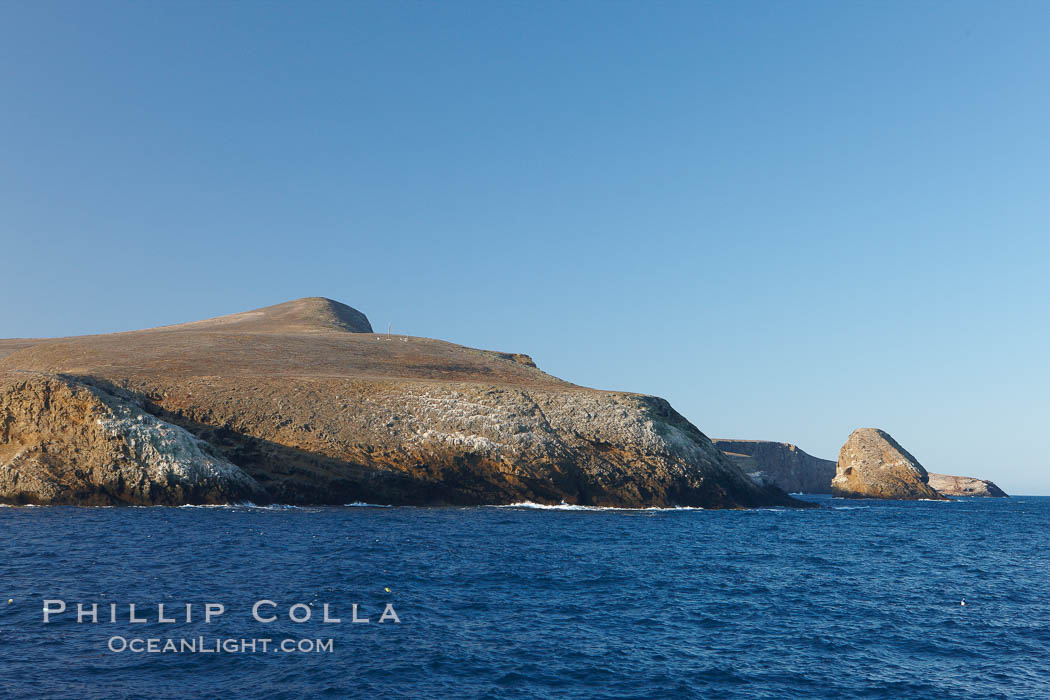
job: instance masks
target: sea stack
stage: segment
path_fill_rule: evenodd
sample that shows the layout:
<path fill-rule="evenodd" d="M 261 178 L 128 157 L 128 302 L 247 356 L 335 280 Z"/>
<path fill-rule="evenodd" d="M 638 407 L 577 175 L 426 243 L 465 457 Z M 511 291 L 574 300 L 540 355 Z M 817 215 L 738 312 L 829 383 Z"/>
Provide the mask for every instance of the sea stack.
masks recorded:
<path fill-rule="evenodd" d="M 1009 495 L 991 481 L 971 477 L 957 476 L 929 473 L 929 485 L 944 496 L 955 497 L 1006 497 Z"/>
<path fill-rule="evenodd" d="M 526 354 L 475 349 L 433 339 L 374 332 L 364 313 L 321 296 L 192 323 L 123 333 L 66 338 L 0 340 L 0 501 L 11 503 L 142 504 L 216 503 L 250 499 L 257 503 L 463 505 L 504 504 L 526 501 L 620 507 L 693 506 L 720 508 L 779 505 L 806 507 L 775 487 L 757 485 L 663 399 L 647 395 L 586 389 L 544 373 Z"/>
<path fill-rule="evenodd" d="M 831 483 L 833 496 L 849 498 L 870 498 L 904 500 L 916 500 L 923 499 L 940 500 L 944 498 L 929 485 L 928 473 L 916 459 L 887 433 L 875 428 L 861 428 L 854 431 L 840 450 L 835 475 Z"/>

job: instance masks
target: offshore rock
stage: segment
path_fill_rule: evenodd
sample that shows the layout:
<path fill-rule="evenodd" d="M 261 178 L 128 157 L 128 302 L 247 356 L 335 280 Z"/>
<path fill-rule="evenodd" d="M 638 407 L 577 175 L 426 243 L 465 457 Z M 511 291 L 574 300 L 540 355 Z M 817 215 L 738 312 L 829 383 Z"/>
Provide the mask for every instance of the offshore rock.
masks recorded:
<path fill-rule="evenodd" d="M 1006 497 L 1009 495 L 991 481 L 968 477 L 929 473 L 929 485 L 942 495 L 952 497 Z"/>
<path fill-rule="evenodd" d="M 663 399 L 638 394 L 599 391 L 573 385 L 540 371 L 528 355 L 480 350 L 432 339 L 373 333 L 365 315 L 339 302 L 315 297 L 209 320 L 142 331 L 72 338 L 0 340 L 0 377 L 8 382 L 10 401 L 35 401 L 38 408 L 6 426 L 5 445 L 64 445 L 69 449 L 46 449 L 47 460 L 19 462 L 18 483 L 54 483 L 6 496 L 16 498 L 85 503 L 240 500 L 333 505 L 358 501 L 386 504 L 503 504 L 523 501 L 608 506 L 696 506 L 728 508 L 775 505 L 805 506 L 776 488 L 758 486 Z M 87 425 L 71 410 L 52 411 L 58 404 L 25 397 L 32 390 L 17 383 L 28 371 L 47 375 L 87 401 L 126 408 L 156 431 L 178 427 L 193 436 L 201 457 L 181 451 L 175 461 L 185 473 L 180 490 L 153 488 L 153 476 L 128 490 L 129 472 L 153 475 L 158 459 L 138 452 L 120 433 L 104 448 L 101 432 L 88 449 Z M 88 476 L 78 476 L 85 449 L 93 455 Z"/>
<path fill-rule="evenodd" d="M 937 500 L 944 498 L 928 484 L 928 474 L 919 462 L 888 434 L 881 430 L 873 428 L 862 428 L 854 431 L 840 450 L 835 476 L 831 483 L 833 496 L 850 498 L 872 498 L 906 500 L 930 499 Z"/>
<path fill-rule="evenodd" d="M 793 444 L 756 440 L 713 439 L 714 444 L 757 483 L 774 485 L 790 493 L 831 494 L 831 481 L 836 471 L 836 462 L 814 457 Z"/>

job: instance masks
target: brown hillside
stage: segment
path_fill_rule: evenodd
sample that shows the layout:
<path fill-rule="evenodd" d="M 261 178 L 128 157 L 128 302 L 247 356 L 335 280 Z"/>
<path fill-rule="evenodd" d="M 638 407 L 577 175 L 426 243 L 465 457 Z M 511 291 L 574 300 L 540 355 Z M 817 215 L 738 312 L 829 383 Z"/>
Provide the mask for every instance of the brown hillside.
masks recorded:
<path fill-rule="evenodd" d="M 528 356 L 480 350 L 431 339 L 373 333 L 365 315 L 339 302 L 316 297 L 198 322 L 116 334 L 0 342 L 0 408 L 21 413 L 19 428 L 1 437 L 0 454 L 20 454 L 18 460 L 0 463 L 0 499 L 24 502 L 172 502 L 171 475 L 205 473 L 178 462 L 192 457 L 150 453 L 151 468 L 142 472 L 157 482 L 115 492 L 100 487 L 99 455 L 92 455 L 92 471 L 77 468 L 86 455 L 48 451 L 49 432 L 32 429 L 31 417 L 66 408 L 52 405 L 47 396 L 93 396 L 109 411 L 102 418 L 112 430 L 123 429 L 138 409 L 157 419 L 146 436 L 119 434 L 124 463 L 131 463 L 140 440 L 189 432 L 221 460 L 242 470 L 252 483 L 238 476 L 235 485 L 253 498 L 295 503 L 505 503 L 525 500 L 623 506 L 682 505 L 729 507 L 794 502 L 779 491 L 756 486 L 697 430 L 661 399 L 635 394 L 598 391 L 575 386 L 538 370 Z M 193 489 L 182 483 L 179 494 L 230 494 L 236 488 Z M 208 474 L 231 472 L 214 466 Z"/>

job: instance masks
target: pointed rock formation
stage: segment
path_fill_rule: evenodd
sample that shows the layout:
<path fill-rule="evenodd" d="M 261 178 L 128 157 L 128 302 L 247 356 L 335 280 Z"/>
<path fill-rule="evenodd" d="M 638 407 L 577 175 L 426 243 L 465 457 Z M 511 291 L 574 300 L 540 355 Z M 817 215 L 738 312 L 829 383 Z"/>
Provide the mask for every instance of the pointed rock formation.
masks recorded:
<path fill-rule="evenodd" d="M 928 474 L 919 462 L 888 434 L 881 430 L 873 428 L 862 428 L 854 431 L 840 450 L 835 476 L 831 483 L 832 492 L 835 496 L 850 498 L 872 498 L 906 500 L 939 499 L 944 498 L 928 484 Z"/>
<path fill-rule="evenodd" d="M 966 477 L 929 473 L 929 485 L 942 495 L 952 497 L 1007 497 L 1008 495 L 993 482 L 970 477 Z"/>
<path fill-rule="evenodd" d="M 727 508 L 772 505 L 804 506 L 774 487 L 757 486 L 662 398 L 586 389 L 545 374 L 527 355 L 473 349 L 433 339 L 373 333 L 366 316 L 344 304 L 316 297 L 198 322 L 124 333 L 69 338 L 0 340 L 0 387 L 17 420 L 6 419 L 0 438 L 0 500 L 85 503 L 206 502 L 247 498 L 292 503 L 339 504 L 357 501 L 388 504 L 501 504 L 525 501 L 610 506 L 698 506 Z M 43 397 L 41 386 L 47 386 L 61 401 Z"/>

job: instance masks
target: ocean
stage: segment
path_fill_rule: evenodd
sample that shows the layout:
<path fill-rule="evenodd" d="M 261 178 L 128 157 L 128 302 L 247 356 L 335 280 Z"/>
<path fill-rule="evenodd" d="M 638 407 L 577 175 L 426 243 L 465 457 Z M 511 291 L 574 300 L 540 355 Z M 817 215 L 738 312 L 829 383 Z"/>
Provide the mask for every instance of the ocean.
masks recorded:
<path fill-rule="evenodd" d="M 1050 498 L 1026 497 L 929 502 L 855 501 L 806 496 L 824 507 L 814 510 L 626 510 L 528 507 L 420 508 L 363 507 L 1 508 L 0 518 L 0 696 L 7 698 L 363 697 L 596 698 L 748 697 L 1050 698 Z M 224 606 L 206 624 L 205 604 Z"/>

